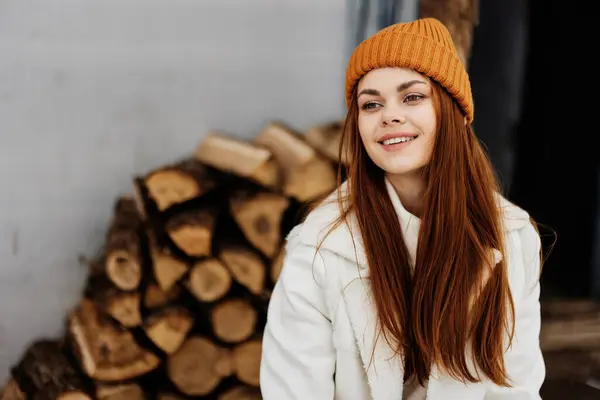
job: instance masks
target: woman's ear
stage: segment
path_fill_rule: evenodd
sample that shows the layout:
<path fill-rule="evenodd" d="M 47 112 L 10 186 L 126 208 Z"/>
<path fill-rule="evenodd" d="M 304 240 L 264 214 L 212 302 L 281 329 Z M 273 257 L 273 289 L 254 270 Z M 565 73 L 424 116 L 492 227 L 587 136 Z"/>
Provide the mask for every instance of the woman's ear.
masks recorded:
<path fill-rule="evenodd" d="M 465 127 L 467 124 L 467 118 L 468 117 L 464 116 L 464 121 Z"/>

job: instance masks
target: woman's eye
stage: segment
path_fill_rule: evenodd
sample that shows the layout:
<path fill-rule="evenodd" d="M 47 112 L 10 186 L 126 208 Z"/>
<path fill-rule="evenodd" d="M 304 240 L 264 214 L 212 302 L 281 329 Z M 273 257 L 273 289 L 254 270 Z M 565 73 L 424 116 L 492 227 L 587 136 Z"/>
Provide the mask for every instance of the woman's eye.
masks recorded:
<path fill-rule="evenodd" d="M 363 110 L 367 110 L 376 108 L 379 104 L 375 102 L 367 102 L 363 104 L 362 108 Z"/>
<path fill-rule="evenodd" d="M 417 102 L 423 99 L 424 97 L 425 96 L 414 94 L 410 94 L 405 97 L 405 102 L 412 103 Z"/>

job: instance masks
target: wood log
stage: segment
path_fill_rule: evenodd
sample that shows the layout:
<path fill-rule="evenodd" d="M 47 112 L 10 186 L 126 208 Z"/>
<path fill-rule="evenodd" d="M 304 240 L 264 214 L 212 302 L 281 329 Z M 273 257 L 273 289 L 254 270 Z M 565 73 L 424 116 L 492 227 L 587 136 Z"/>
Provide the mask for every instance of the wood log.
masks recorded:
<path fill-rule="evenodd" d="M 170 379 L 182 393 L 189 395 L 203 396 L 209 394 L 216 388 L 223 378 L 230 376 L 233 372 L 232 368 L 231 353 L 229 350 L 218 346 L 206 338 L 202 337 L 190 337 L 184 343 L 179 350 L 168 358 L 167 365 L 167 373 Z"/>
<path fill-rule="evenodd" d="M 13 375 L 18 386 L 25 395 L 27 399 L 42 400 L 93 400 L 86 389 L 86 385 L 74 366 L 70 364 L 58 341 L 46 340 L 38 340 L 29 346 L 21 360 L 13 370 Z"/>
<path fill-rule="evenodd" d="M 241 382 L 245 383 L 252 386 L 258 387 L 260 382 L 260 366 L 262 347 L 262 340 L 256 339 L 237 345 L 233 350 L 233 362 L 235 374 Z"/>
<path fill-rule="evenodd" d="M 147 336 L 162 350 L 167 354 L 171 354 L 179 349 L 193 325 L 194 319 L 192 315 L 183 307 L 169 307 L 149 316 L 144 322 L 144 330 Z"/>
<path fill-rule="evenodd" d="M 337 184 L 335 171 L 330 161 L 320 155 L 291 129 L 279 122 L 272 122 L 265 127 L 259 135 L 255 138 L 254 143 L 263 146 L 271 151 L 277 161 L 281 165 L 284 176 L 283 193 L 296 199 L 301 202 L 309 202 L 330 193 Z"/>
<path fill-rule="evenodd" d="M 214 226 L 216 217 L 214 209 L 203 209 L 201 210 L 189 211 L 178 214 L 169 219 L 166 224 L 165 228 L 173 243 L 188 256 L 197 257 L 209 256 L 211 253 L 211 246 Z"/>
<path fill-rule="evenodd" d="M 223 297 L 230 290 L 232 282 L 232 277 L 228 269 L 218 259 L 206 259 L 195 264 L 190 273 L 186 285 L 187 289 L 200 301 L 205 302 L 213 302 Z"/>
<path fill-rule="evenodd" d="M 175 204 L 183 203 L 192 199 L 198 198 L 217 187 L 217 180 L 213 173 L 207 168 L 196 160 L 186 160 L 186 161 L 173 165 L 166 166 L 150 173 L 144 178 L 144 182 L 151 200 L 154 201 L 159 211 L 163 211 Z"/>
<path fill-rule="evenodd" d="M 96 306 L 89 300 L 83 299 L 79 306 L 69 313 L 68 324 L 68 335 L 74 353 L 78 358 L 85 373 L 90 377 L 99 381 L 120 381 L 134 378 L 153 370 L 159 365 L 160 359 L 154 354 L 140 347 L 136 342 L 132 334 L 101 315 Z"/>
<path fill-rule="evenodd" d="M 90 275 L 83 295 L 91 300 L 104 312 L 112 317 L 126 327 L 133 327 L 141 325 L 142 321 L 140 309 L 141 305 L 141 294 L 138 292 L 129 292 L 123 291 L 116 287 L 104 274 L 100 275 Z"/>
<path fill-rule="evenodd" d="M 263 400 L 259 390 L 244 386 L 236 386 L 219 395 L 218 400 Z"/>
<path fill-rule="evenodd" d="M 222 243 L 218 257 L 228 268 L 236 281 L 247 288 L 253 294 L 259 294 L 264 290 L 266 273 L 264 263 L 258 255 L 250 249 L 238 244 L 234 244 Z"/>
<path fill-rule="evenodd" d="M 96 400 L 145 400 L 146 397 L 140 385 L 133 383 L 129 383 L 114 385 L 106 385 L 101 383 L 97 386 L 96 393 Z"/>
<path fill-rule="evenodd" d="M 176 257 L 167 246 L 163 246 L 159 245 L 153 233 L 149 231 L 148 234 L 148 239 L 153 271 L 155 280 L 158 284 L 159 288 L 164 292 L 168 292 L 189 270 L 189 266 L 187 262 Z"/>
<path fill-rule="evenodd" d="M 279 184 L 279 168 L 270 151 L 266 149 L 243 140 L 232 137 L 223 133 L 212 133 L 207 135 L 196 149 L 194 155 L 197 160 L 218 170 L 236 175 L 245 178 L 265 187 L 273 189 L 277 188 Z"/>
<path fill-rule="evenodd" d="M 25 394 L 21 390 L 19 386 L 14 379 L 10 379 L 5 386 L 0 394 L 0 400 L 27 400 Z"/>
<path fill-rule="evenodd" d="M 138 212 L 135 202 L 133 198 L 124 196 L 118 199 L 114 208 L 114 215 L 107 233 L 106 242 L 106 274 L 114 283 L 119 288 L 123 290 L 132 290 L 138 287 L 141 280 L 142 275 L 139 232 L 141 225 L 141 217 Z"/>
<path fill-rule="evenodd" d="M 144 295 L 144 306 L 149 309 L 153 309 L 162 307 L 176 300 L 181 294 L 181 288 L 176 285 L 171 288 L 168 292 L 164 292 L 158 285 L 159 284 L 151 283 L 147 287 Z"/>
<path fill-rule="evenodd" d="M 467 68 L 472 45 L 473 29 L 478 22 L 479 4 L 479 0 L 420 0 L 420 18 L 430 17 L 435 18 L 442 22 L 448 28 L 458 52 L 459 58 Z"/>
<path fill-rule="evenodd" d="M 317 125 L 310 128 L 306 134 L 305 141 L 312 147 L 327 158 L 335 163 L 340 163 L 340 155 L 339 151 L 343 134 L 344 121 L 335 121 L 327 124 Z M 348 164 L 348 156 L 346 152 L 342 152 L 341 164 Z"/>
<path fill-rule="evenodd" d="M 211 322 L 214 333 L 221 341 L 228 343 L 237 343 L 249 338 L 255 330 L 258 318 L 257 310 L 247 301 L 243 299 L 228 299 L 216 305 L 211 311 Z"/>
<path fill-rule="evenodd" d="M 270 274 L 273 283 L 277 282 L 281 273 L 283 266 L 286 254 L 285 246 L 282 246 L 277 256 L 273 261 L 271 265 Z"/>
<path fill-rule="evenodd" d="M 290 203 L 289 199 L 283 196 L 273 193 L 265 191 L 253 191 L 240 189 L 234 192 L 230 198 L 230 209 L 233 217 L 247 239 L 251 243 L 264 254 L 271 259 L 275 255 L 279 248 L 281 243 L 281 224 L 283 215 Z"/>

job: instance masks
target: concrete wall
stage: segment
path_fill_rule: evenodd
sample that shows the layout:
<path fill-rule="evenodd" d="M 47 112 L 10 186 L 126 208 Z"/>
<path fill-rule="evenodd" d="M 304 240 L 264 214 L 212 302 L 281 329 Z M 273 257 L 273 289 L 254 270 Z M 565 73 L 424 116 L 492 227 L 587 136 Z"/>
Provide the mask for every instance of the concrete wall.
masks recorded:
<path fill-rule="evenodd" d="M 77 262 L 79 255 L 91 256 L 102 242 L 116 196 L 129 190 L 132 176 L 190 153 L 199 140 L 211 129 L 223 129 L 240 136 L 253 137 L 270 118 L 282 118 L 300 129 L 343 115 L 344 34 L 344 0 L 99 0 L 4 0 L 0 4 L 0 379 L 5 380 L 10 365 L 18 359 L 27 344 L 36 338 L 62 335 L 65 312 L 78 301 L 87 270 Z"/>

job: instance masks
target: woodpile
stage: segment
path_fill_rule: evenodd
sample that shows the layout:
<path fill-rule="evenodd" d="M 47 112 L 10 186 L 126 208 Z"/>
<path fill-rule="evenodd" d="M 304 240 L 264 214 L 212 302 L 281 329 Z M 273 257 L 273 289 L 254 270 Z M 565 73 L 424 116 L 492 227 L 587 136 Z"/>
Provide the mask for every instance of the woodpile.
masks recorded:
<path fill-rule="evenodd" d="M 243 140 L 221 132 L 208 134 L 186 158 L 133 178 L 131 193 L 116 198 L 101 254 L 89 262 L 89 276 L 79 304 L 67 315 L 63 338 L 41 339 L 31 344 L 11 371 L 11 378 L 0 396 L 0 400 L 74 400 L 211 399 L 226 400 L 259 399 L 259 373 L 262 336 L 270 294 L 279 274 L 284 256 L 283 243 L 288 232 L 302 217 L 310 205 L 333 191 L 337 182 L 337 152 L 341 131 L 339 122 L 315 127 L 303 136 L 281 122 L 272 122 L 254 140 Z"/>

